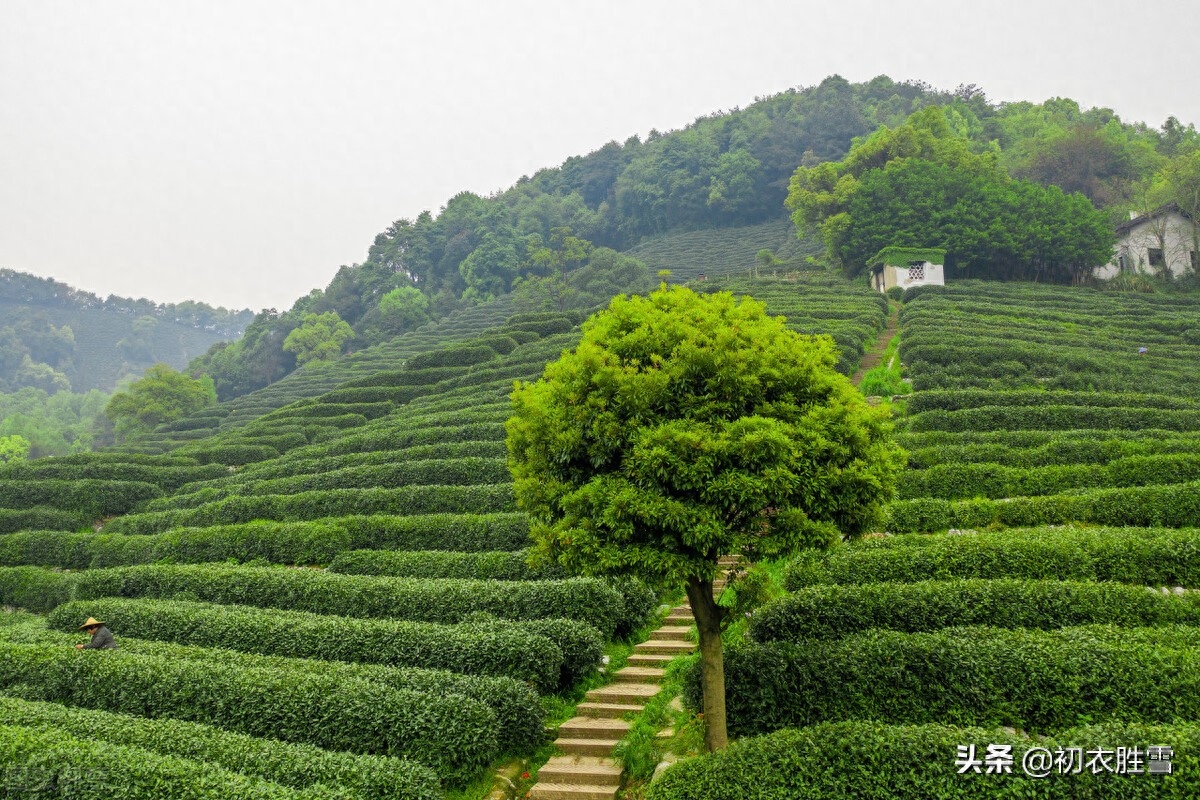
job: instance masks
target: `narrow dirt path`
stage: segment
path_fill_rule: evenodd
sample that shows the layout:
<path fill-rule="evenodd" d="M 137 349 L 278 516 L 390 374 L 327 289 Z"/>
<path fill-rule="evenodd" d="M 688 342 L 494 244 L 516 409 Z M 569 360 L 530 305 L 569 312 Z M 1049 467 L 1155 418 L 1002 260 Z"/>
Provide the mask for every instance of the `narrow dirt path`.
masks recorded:
<path fill-rule="evenodd" d="M 891 341 L 898 332 L 898 309 L 893 306 L 887 320 L 886 327 L 881 333 L 874 346 L 864 353 L 859 369 L 851 377 L 852 383 L 856 386 L 860 385 L 867 371 L 879 365 L 883 355 Z"/>

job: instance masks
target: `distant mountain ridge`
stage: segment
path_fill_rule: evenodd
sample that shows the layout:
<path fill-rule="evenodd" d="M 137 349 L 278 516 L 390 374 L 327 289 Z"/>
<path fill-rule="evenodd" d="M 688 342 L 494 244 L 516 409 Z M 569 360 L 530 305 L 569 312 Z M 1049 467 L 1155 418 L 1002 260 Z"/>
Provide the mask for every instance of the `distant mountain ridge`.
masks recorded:
<path fill-rule="evenodd" d="M 214 344 L 239 337 L 254 315 L 248 310 L 231 311 L 192 301 L 169 305 L 111 295 L 104 299 L 56 280 L 0 268 L 0 391 L 11 392 L 30 386 L 48 391 L 111 391 L 124 377 L 139 376 L 146 367 L 161 362 L 180 370 Z"/>

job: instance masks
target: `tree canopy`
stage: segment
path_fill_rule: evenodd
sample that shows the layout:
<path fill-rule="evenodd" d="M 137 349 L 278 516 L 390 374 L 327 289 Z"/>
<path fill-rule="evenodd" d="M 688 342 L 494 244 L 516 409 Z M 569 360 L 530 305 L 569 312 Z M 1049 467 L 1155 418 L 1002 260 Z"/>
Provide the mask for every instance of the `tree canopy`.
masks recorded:
<path fill-rule="evenodd" d="M 320 314 L 310 312 L 304 316 L 300 324 L 288 334 L 283 344 L 283 350 L 294 353 L 298 364 L 303 364 L 313 361 L 328 360 L 340 354 L 343 345 L 355 335 L 349 324 L 341 319 L 336 312 L 331 311 Z"/>
<path fill-rule="evenodd" d="M 836 349 L 831 339 L 797 335 L 753 299 L 736 300 L 729 292 L 701 296 L 684 287 L 662 288 L 647 297 L 619 297 L 584 324 L 581 344 L 547 367 L 540 381 L 516 387 L 507 438 L 518 505 L 531 515 L 533 537 L 540 553 L 581 574 L 637 575 L 664 586 L 686 586 L 699 627 L 706 672 L 705 707 L 711 747 L 725 744 L 723 685 L 710 671 L 720 671 L 720 611 L 713 601 L 712 584 L 721 555 L 741 554 L 755 560 L 780 556 L 806 546 L 820 547 L 868 529 L 891 492 L 902 464 L 900 450 L 890 442 L 886 413 L 869 407 L 848 379 L 835 371 Z"/>
<path fill-rule="evenodd" d="M 197 379 L 178 372 L 163 363 L 147 369 L 142 379 L 134 382 L 124 391 L 114 394 L 103 412 L 113 424 L 115 432 L 122 438 L 151 430 L 159 424 L 181 418 L 216 402 L 216 394 L 211 380 L 206 377 Z"/>

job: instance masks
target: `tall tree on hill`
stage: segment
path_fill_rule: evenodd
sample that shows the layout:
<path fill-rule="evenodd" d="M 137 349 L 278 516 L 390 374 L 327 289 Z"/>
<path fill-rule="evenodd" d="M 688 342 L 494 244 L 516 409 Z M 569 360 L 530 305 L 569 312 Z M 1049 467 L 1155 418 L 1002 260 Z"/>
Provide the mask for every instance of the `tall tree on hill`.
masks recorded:
<path fill-rule="evenodd" d="M 580 345 L 547 367 L 541 380 L 515 389 L 507 439 L 518 504 L 530 513 L 537 551 L 574 572 L 593 575 L 637 575 L 664 587 L 685 586 L 699 630 L 707 746 L 712 750 L 725 747 L 726 733 L 721 632 L 727 613 L 714 599 L 713 582 L 721 555 L 741 554 L 753 560 L 782 557 L 803 547 L 820 547 L 867 530 L 892 491 L 902 464 L 902 451 L 889 441 L 886 414 L 869 407 L 846 378 L 835 371 L 836 348 L 829 338 L 798 336 L 751 298 L 739 302 L 730 294 L 698 295 L 684 287 L 662 288 L 647 297 L 620 297 L 585 323 Z"/>
<path fill-rule="evenodd" d="M 211 380 L 206 377 L 195 379 L 174 370 L 164 364 L 158 364 L 147 369 L 143 377 L 129 386 L 126 390 L 113 395 L 104 410 L 104 414 L 113 423 L 117 436 L 124 440 L 138 433 L 147 432 L 160 424 L 184 417 L 216 402 L 216 393 Z"/>

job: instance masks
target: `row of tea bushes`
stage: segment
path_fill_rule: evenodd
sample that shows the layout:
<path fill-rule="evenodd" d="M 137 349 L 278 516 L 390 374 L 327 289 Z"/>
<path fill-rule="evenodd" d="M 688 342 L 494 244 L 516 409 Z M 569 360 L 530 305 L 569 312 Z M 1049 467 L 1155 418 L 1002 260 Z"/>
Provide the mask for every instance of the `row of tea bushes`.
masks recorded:
<path fill-rule="evenodd" d="M 57 729 L 41 727 L 30 728 L 0 723 L 0 774 L 4 774 L 3 796 L 14 798 L 67 797 L 83 800 L 108 800 L 119 787 L 120 796 L 132 800 L 222 800 L 233 797 L 257 800 L 353 800 L 357 795 L 350 791 L 317 786 L 295 790 L 258 778 L 251 777 L 213 765 L 179 757 L 158 754 L 145 749 L 74 737 Z M 437 796 L 421 792 L 413 797 Z"/>
<path fill-rule="evenodd" d="M 203 762 L 210 769 L 224 770 L 298 789 L 318 786 L 345 787 L 360 797 L 375 800 L 433 800 L 441 796 L 437 778 L 427 767 L 401 759 L 330 751 L 307 745 L 249 736 L 198 723 L 163 718 L 155 719 L 0 696 L 0 715 L 5 725 L 52 730 L 85 741 L 140 748 L 151 753 Z M 104 766 L 98 762 L 83 766 L 84 770 Z M 234 792 L 241 788 L 228 787 L 227 791 Z M 128 789 L 129 783 L 121 783 L 122 789 Z M 146 794 L 157 799 L 161 794 Z"/>
<path fill-rule="evenodd" d="M 750 735 L 826 721 L 869 720 L 900 724 L 929 723 L 988 726 L 1006 725 L 1042 732 L 1073 725 L 1080 719 L 1168 722 L 1197 720 L 1200 710 L 1200 652 L 1132 642 L 1073 639 L 1069 630 L 1039 631 L 965 627 L 913 634 L 875 630 L 835 640 L 746 644 L 725 653 L 726 704 L 731 735 Z M 684 681 L 684 700 L 694 709 L 700 709 L 700 660 L 694 659 Z"/>
<path fill-rule="evenodd" d="M 326 749 L 411 758 L 429 767 L 450 784 L 468 779 L 497 754 L 497 719 L 487 706 L 460 695 L 438 696 L 380 686 L 369 681 L 312 675 L 279 674 L 273 671 L 202 662 L 174 660 L 117 651 L 83 652 L 54 647 L 0 643 L 0 688 L 19 686 L 27 698 L 88 708 L 201 722 L 245 734 L 309 744 Z"/>
<path fill-rule="evenodd" d="M 169 598 L 182 595 L 209 602 L 285 609 L 360 618 L 404 619 L 425 622 L 456 623 L 480 612 L 515 621 L 566 617 L 588 623 L 609 637 L 619 628 L 636 627 L 642 620 L 625 620 L 622 594 L 600 579 L 590 578 L 506 582 L 449 578 L 428 580 L 336 574 L 317 570 L 206 564 L 198 565 L 149 565 L 93 570 L 61 577 L 72 583 L 75 598 L 126 597 Z"/>
<path fill-rule="evenodd" d="M 249 668 L 267 669 L 280 673 L 316 675 L 368 680 L 387 687 L 438 695 L 462 695 L 487 705 L 496 715 L 499 724 L 498 743 L 503 753 L 528 752 L 542 742 L 544 713 L 538 694 L 529 683 L 508 677 L 463 674 L 446 670 L 411 667 L 391 667 L 382 665 L 266 655 L 230 649 L 135 638 L 122 633 L 119 648 L 122 652 L 147 655 L 183 661 L 200 661 Z M 0 616 L 0 641 L 16 644 L 56 645 L 65 648 L 81 640 L 78 631 L 59 631 L 48 629 L 44 617 L 8 613 Z"/>
<path fill-rule="evenodd" d="M 1175 624 L 1200 625 L 1200 594 L 1166 595 L 1146 587 L 1111 582 L 1105 583 L 1009 579 L 956 579 L 903 583 L 870 583 L 847 586 L 834 584 L 802 588 L 759 609 L 750 619 L 749 635 L 758 642 L 837 638 L 876 628 L 912 632 L 933 631 L 954 626 L 985 625 L 1008 628 L 1049 629 L 1091 623 L 1105 623 L 1130 627 Z"/>
<path fill-rule="evenodd" d="M 1031 431 L 987 433 L 969 435 L 940 433 L 899 435 L 898 440 L 908 451 L 908 467 L 913 470 L 922 470 L 941 465 L 992 464 L 1007 467 L 1033 468 L 1058 465 L 1105 464 L 1124 458 L 1172 454 L 1194 454 L 1200 447 L 1200 436 L 1195 432 L 1180 433 L 1156 430 L 1130 431 L 1104 431 L 1082 429 L 1062 432 Z"/>
<path fill-rule="evenodd" d="M 166 526 L 156 514 L 117 518 L 105 526 L 104 533 L 150 538 L 156 535 L 164 548 L 159 558 L 172 558 L 179 561 L 204 561 L 262 557 L 273 563 L 326 563 L 336 554 L 349 549 L 451 550 L 470 552 L 520 549 L 528 544 L 529 521 L 525 514 L 516 512 L 498 512 L 485 514 L 453 513 L 407 515 L 346 515 L 285 522 L 262 520 L 227 525 L 215 524 L 191 528 Z M 197 553 L 222 552 L 220 558 L 200 557 Z"/>
<path fill-rule="evenodd" d="M 599 661 L 597 631 L 579 623 L 567 630 L 553 630 L 538 626 L 543 622 L 507 623 L 486 619 L 454 625 L 343 617 L 296 611 L 282 611 L 174 600 L 104 598 L 63 603 L 50 613 L 50 624 L 64 631 L 76 630 L 80 620 L 92 615 L 108 621 L 117 634 L 185 644 L 234 649 L 252 653 L 391 666 L 449 670 L 470 675 L 509 677 L 528 682 L 546 694 L 559 689 L 565 664 L 576 664 L 590 653 L 594 658 L 593 668 Z M 549 637 L 550 633 L 566 634 L 560 641 L 573 651 L 569 663 L 562 647 Z"/>
<path fill-rule="evenodd" d="M 1200 725 L 1191 722 L 1168 725 L 1113 723 L 1057 730 L 1048 738 L 1031 739 L 1007 729 L 961 728 L 943 724 L 896 725 L 867 721 L 822 724 L 743 739 L 724 750 L 679 762 L 649 786 L 647 800 L 791 800 L 795 798 L 845 797 L 866 800 L 891 800 L 895 798 L 937 798 L 941 800 L 1013 800 L 1036 797 L 1045 800 L 1078 800 L 1082 798 L 1121 798 L 1125 800 L 1184 800 L 1200 795 Z M 1021 767 L 1026 752 L 1035 746 L 1046 750 L 1107 748 L 1109 768 L 1041 778 L 1027 775 Z M 1171 775 L 1147 774 L 1144 760 L 1141 775 L 1113 775 L 1116 747 L 1136 747 L 1145 759 L 1147 746 L 1171 746 Z M 959 746 L 975 745 L 981 760 L 991 744 L 1011 747 L 1015 765 L 1009 774 L 960 774 L 956 759 Z"/>
<path fill-rule="evenodd" d="M 1078 522 L 1112 526 L 1151 526 L 1184 527 L 1200 525 L 1200 480 L 1186 483 L 1088 490 L 1077 493 L 1000 499 L 945 500 L 927 497 L 893 502 L 886 509 L 885 528 L 892 533 L 926 532 L 953 529 L 979 529 L 998 525 L 1015 526 L 1032 526 Z"/>
<path fill-rule="evenodd" d="M 259 520 L 295 521 L 338 516 L 386 514 L 395 515 L 414 515 L 448 513 L 466 513 L 483 514 L 516 510 L 511 483 L 464 486 L 411 486 L 389 489 L 339 489 L 303 492 L 285 495 L 234 496 L 195 507 L 143 513 L 122 517 L 108 524 L 106 530 L 125 533 L 132 529 L 147 532 L 161 532 L 171 528 L 248 522 Z"/>
<path fill-rule="evenodd" d="M 1143 585 L 1200 587 L 1200 529 L 1059 527 L 949 535 L 907 535 L 866 540 L 827 551 L 802 553 L 784 570 L 784 584 L 790 590 L 826 583 L 850 585 L 877 582 L 910 582 L 956 578 L 1112 581 Z"/>

